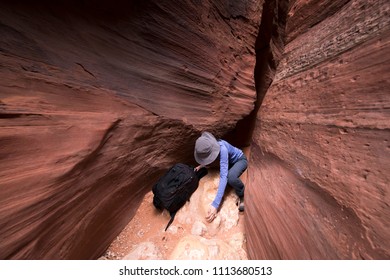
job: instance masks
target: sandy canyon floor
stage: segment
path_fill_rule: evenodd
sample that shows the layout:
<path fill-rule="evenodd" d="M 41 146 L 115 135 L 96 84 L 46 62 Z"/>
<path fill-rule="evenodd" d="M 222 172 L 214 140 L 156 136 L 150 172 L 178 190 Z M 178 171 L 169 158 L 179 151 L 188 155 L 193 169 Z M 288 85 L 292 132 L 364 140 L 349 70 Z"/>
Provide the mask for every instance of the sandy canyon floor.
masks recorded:
<path fill-rule="evenodd" d="M 233 190 L 228 186 L 216 219 L 209 224 L 205 219 L 206 212 L 216 193 L 219 180 L 219 173 L 209 169 L 209 174 L 201 179 L 198 188 L 187 203 L 177 213 L 174 221 L 166 232 L 165 228 L 170 218 L 168 211 L 159 212 L 153 205 L 153 192 L 147 193 L 135 216 L 112 243 L 101 259 L 155 260 L 168 259 L 194 259 L 198 260 L 217 259 L 227 259 L 234 260 L 247 259 L 246 246 L 246 240 L 244 230 L 244 214 L 239 212 L 236 203 L 237 197 Z M 245 182 L 245 172 L 242 178 Z"/>

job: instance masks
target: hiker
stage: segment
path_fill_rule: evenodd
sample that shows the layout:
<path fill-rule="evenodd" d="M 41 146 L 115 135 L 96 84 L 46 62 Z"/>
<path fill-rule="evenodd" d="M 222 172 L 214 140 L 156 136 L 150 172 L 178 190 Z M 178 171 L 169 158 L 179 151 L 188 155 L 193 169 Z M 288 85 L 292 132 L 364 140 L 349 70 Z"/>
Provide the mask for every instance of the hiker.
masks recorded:
<path fill-rule="evenodd" d="M 194 169 L 198 170 L 202 167 L 208 167 L 213 163 L 219 163 L 220 173 L 220 179 L 217 193 L 214 200 L 209 207 L 206 218 L 207 222 L 212 222 L 215 218 L 222 200 L 225 190 L 227 184 L 233 187 L 239 199 L 239 210 L 240 212 L 244 211 L 244 190 L 245 186 L 239 177 L 240 177 L 247 167 L 247 160 L 243 152 L 226 141 L 221 139 L 217 140 L 210 132 L 203 132 L 201 136 L 196 140 L 194 154 L 195 159 L 200 165 Z"/>

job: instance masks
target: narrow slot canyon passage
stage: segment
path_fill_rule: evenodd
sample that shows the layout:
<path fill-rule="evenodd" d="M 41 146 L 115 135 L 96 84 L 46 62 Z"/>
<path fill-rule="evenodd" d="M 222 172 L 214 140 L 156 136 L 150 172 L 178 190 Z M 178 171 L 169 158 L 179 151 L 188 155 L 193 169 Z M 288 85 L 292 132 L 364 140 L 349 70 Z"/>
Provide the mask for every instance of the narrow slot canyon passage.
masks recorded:
<path fill-rule="evenodd" d="M 0 1 L 0 259 L 329 259 L 390 259 L 390 73 L 390 2 L 383 0 L 252 0 L 248 1 L 210 0 L 157 1 L 153 0 L 108 1 L 104 0 L 37 1 Z M 242 175 L 245 186 L 245 212 L 238 213 L 234 191 L 228 188 L 216 220 L 211 223 L 205 221 L 205 211 L 214 197 L 219 181 L 219 171 L 211 169 L 187 204 L 180 210 L 168 231 L 164 231 L 170 214 L 153 209 L 151 188 L 173 164 L 180 162 L 195 166 L 194 145 L 202 131 L 207 131 L 243 149 L 249 160 L 248 170 Z"/>
<path fill-rule="evenodd" d="M 238 198 L 229 185 L 224 198 L 223 203 L 219 209 L 217 218 L 211 223 L 206 222 L 205 218 L 208 206 L 214 198 L 218 188 L 219 178 L 219 170 L 213 167 L 207 176 L 202 179 L 196 192 L 192 195 L 190 200 L 178 213 L 176 223 L 166 233 L 163 229 L 170 217 L 167 211 L 161 213 L 153 207 L 153 192 L 147 193 L 137 212 L 131 221 L 114 241 L 100 259 L 230 259 L 237 260 L 248 259 L 247 253 L 244 220 L 244 213 L 239 213 L 237 203 Z M 273 79 L 275 69 L 280 57 L 275 57 L 270 48 L 272 37 L 279 48 L 283 48 L 282 38 L 275 38 L 280 30 L 285 28 L 283 23 L 286 17 L 287 7 L 285 2 L 278 6 L 274 1 L 267 1 L 263 7 L 260 26 L 255 45 L 256 59 L 254 70 L 256 79 L 255 83 L 257 95 L 253 110 L 236 124 L 233 130 L 222 137 L 242 149 L 248 158 L 250 158 L 250 143 L 256 120 L 256 116 L 266 92 Z M 271 23 L 277 16 L 281 17 L 281 25 Z M 240 177 L 247 185 L 247 171 Z M 272 60 L 272 65 L 267 64 Z"/>

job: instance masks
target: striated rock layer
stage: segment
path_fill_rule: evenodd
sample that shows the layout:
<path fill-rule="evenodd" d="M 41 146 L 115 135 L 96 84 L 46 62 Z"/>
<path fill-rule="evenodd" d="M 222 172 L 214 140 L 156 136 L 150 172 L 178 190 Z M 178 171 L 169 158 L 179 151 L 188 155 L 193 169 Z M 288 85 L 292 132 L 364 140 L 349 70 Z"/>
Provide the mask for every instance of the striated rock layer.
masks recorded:
<path fill-rule="evenodd" d="M 254 44 L 260 19 L 261 2 L 250 1 L 234 3 L 230 1 L 189 1 L 174 1 L 116 1 L 115 5 L 110 1 L 26 1 L 2 1 L 0 7 L 0 259 L 80 259 L 99 258 L 134 215 L 145 193 L 149 191 L 156 180 L 170 165 L 179 161 L 193 163 L 193 144 L 202 129 L 207 129 L 221 136 L 234 127 L 237 121 L 253 109 L 255 98 L 253 68 L 255 63 Z"/>
<path fill-rule="evenodd" d="M 290 7 L 284 19 L 279 17 L 284 11 L 281 2 L 277 8 L 279 19 L 275 14 L 272 31 L 269 56 L 275 59 L 276 65 L 269 64 L 267 71 L 257 73 L 256 80 L 264 92 L 265 75 L 275 76 L 262 101 L 252 142 L 247 193 L 247 223 L 248 253 L 251 258 L 292 259 L 390 259 L 390 253 L 390 121 L 390 71 L 390 5 L 388 1 L 355 1 L 290 1 Z M 279 40 L 280 34 L 279 30 L 284 30 L 284 40 Z M 264 52 L 257 48 L 258 53 Z"/>

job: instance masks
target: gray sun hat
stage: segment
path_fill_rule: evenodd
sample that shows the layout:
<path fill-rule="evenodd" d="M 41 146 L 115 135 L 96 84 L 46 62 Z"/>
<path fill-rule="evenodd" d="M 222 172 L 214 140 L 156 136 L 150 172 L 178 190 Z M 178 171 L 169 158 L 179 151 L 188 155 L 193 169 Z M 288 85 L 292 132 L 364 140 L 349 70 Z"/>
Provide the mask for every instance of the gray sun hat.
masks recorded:
<path fill-rule="evenodd" d="M 200 164 L 205 166 L 213 162 L 217 157 L 220 151 L 220 146 L 216 139 L 211 133 L 207 132 L 203 132 L 201 136 L 196 140 L 194 154 L 195 160 Z"/>

